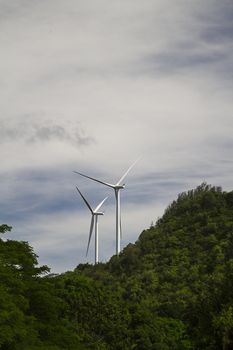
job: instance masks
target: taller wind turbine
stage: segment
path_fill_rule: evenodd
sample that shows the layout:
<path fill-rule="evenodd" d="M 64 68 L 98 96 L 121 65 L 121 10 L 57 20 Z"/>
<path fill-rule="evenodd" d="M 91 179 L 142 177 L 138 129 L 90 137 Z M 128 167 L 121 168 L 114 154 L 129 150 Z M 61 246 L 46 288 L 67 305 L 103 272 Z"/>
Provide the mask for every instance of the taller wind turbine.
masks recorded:
<path fill-rule="evenodd" d="M 102 212 L 98 212 L 98 211 L 108 197 L 104 198 L 104 200 L 100 202 L 94 210 L 93 210 L 88 202 L 79 189 L 76 187 L 77 190 L 81 196 L 87 206 L 91 212 L 92 216 L 89 235 L 87 248 L 86 255 L 87 256 L 93 231 L 94 227 L 95 229 L 95 264 L 99 263 L 98 262 L 98 216 L 105 214 Z"/>
<path fill-rule="evenodd" d="M 122 182 L 126 176 L 133 167 L 138 161 L 140 159 L 137 159 L 127 170 L 116 184 L 112 184 L 104 182 L 86 175 L 79 172 L 75 171 L 74 172 L 82 176 L 102 184 L 112 188 L 114 189 L 116 201 L 116 255 L 119 255 L 120 251 L 120 247 L 121 233 L 122 232 L 121 225 L 121 209 L 120 194 L 120 190 L 125 188 L 125 184 L 122 184 Z"/>

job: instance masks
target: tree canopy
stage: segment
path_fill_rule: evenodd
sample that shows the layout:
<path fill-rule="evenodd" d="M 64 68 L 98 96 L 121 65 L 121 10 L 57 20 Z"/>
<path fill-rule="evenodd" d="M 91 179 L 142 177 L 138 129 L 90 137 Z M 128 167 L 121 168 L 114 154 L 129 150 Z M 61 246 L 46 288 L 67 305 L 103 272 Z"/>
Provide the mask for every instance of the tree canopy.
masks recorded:
<path fill-rule="evenodd" d="M 147 350 L 231 350 L 233 346 L 233 192 L 226 192 L 219 188 L 204 183 L 195 189 L 181 194 L 168 206 L 163 215 L 156 223 L 143 231 L 136 242 L 127 246 L 118 257 L 113 256 L 107 264 L 100 263 L 96 265 L 81 264 L 72 271 L 57 275 L 50 275 L 48 266 L 38 266 L 37 256 L 27 242 L 0 239 L 0 350 L 7 350 L 90 350 L 122 350 L 126 349 Z M 4 224 L 0 226 L 0 233 L 5 234 L 12 228 Z"/>

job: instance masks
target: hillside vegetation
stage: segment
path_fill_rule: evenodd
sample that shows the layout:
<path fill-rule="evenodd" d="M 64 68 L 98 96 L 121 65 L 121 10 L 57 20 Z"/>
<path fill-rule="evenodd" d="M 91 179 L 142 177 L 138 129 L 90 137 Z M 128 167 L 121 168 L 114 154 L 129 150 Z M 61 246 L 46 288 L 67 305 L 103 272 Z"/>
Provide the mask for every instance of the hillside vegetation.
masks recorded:
<path fill-rule="evenodd" d="M 37 257 L 28 243 L 1 239 L 0 245 L 0 350 L 128 350 L 132 349 L 139 350 L 233 350 L 233 192 L 224 192 L 218 187 L 203 184 L 194 190 L 179 195 L 176 201 L 170 204 L 156 224 L 143 231 L 135 244 L 129 244 L 118 257 L 113 256 L 108 263 L 95 265 L 80 265 L 73 271 L 58 275 L 50 275 L 48 266 L 38 267 Z M 0 225 L 0 232 L 5 233 L 11 229 L 8 225 Z"/>

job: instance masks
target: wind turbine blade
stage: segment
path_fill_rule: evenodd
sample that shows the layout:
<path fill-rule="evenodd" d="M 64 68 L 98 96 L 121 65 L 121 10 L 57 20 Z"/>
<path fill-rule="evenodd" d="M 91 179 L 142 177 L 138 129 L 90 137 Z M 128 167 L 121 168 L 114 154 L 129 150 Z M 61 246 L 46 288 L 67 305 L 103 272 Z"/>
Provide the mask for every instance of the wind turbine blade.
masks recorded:
<path fill-rule="evenodd" d="M 76 171 L 73 172 L 76 173 L 82 176 L 90 179 L 99 183 L 103 184 L 112 188 L 114 188 L 114 185 L 112 184 L 107 183 L 91 177 L 83 174 Z"/>
<path fill-rule="evenodd" d="M 93 211 L 90 205 L 83 195 L 82 194 L 80 190 L 79 190 L 77 186 L 76 187 L 76 188 L 79 193 L 83 199 L 89 209 L 90 209 L 91 213 L 93 213 Z"/>
<path fill-rule="evenodd" d="M 120 184 L 127 175 L 129 172 L 133 167 L 139 160 L 141 158 L 138 158 L 128 169 L 120 179 L 117 183 L 116 185 L 120 185 Z"/>
<path fill-rule="evenodd" d="M 86 256 L 88 255 L 89 248 L 91 239 L 94 226 L 94 215 L 92 215 L 91 223 L 90 228 L 88 243 L 87 247 Z"/>
<path fill-rule="evenodd" d="M 105 197 L 107 198 L 103 198 L 105 199 L 100 203 L 98 205 L 94 210 L 94 212 L 97 212 L 106 200 L 108 197 Z"/>

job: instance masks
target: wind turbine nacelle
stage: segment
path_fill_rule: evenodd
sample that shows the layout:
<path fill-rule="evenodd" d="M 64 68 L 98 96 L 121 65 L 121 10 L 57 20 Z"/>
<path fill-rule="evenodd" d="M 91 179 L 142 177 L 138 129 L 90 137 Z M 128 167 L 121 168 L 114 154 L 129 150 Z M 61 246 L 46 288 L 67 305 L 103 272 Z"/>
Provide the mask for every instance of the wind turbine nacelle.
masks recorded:
<path fill-rule="evenodd" d="M 124 189 L 125 188 L 125 184 L 121 184 L 123 185 L 118 185 L 114 187 L 117 189 Z"/>

